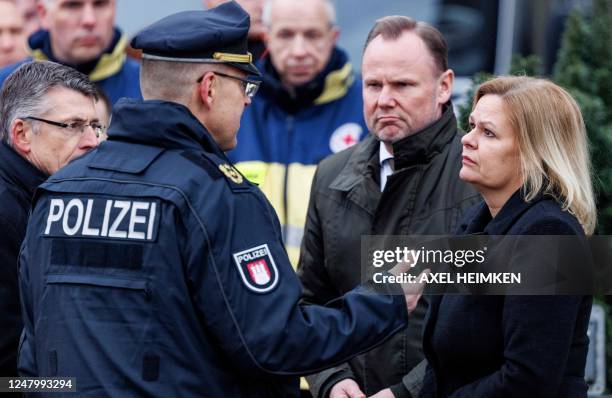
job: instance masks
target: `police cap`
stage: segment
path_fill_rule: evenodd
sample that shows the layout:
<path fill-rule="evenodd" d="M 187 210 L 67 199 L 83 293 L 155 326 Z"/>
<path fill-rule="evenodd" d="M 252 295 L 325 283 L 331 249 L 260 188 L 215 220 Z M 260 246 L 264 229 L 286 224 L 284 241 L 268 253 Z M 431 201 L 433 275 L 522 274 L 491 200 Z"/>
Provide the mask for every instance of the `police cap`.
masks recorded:
<path fill-rule="evenodd" d="M 149 59 L 180 62 L 211 63 L 220 63 L 227 64 L 244 71 L 249 74 L 259 76 L 261 72 L 252 64 L 252 55 L 248 52 L 247 41 L 247 36 L 250 25 L 249 15 L 234 1 L 221 4 L 217 7 L 206 10 L 180 12 L 166 17 L 152 24 L 141 31 L 132 39 L 131 44 L 133 48 L 143 50 L 143 59 Z"/>

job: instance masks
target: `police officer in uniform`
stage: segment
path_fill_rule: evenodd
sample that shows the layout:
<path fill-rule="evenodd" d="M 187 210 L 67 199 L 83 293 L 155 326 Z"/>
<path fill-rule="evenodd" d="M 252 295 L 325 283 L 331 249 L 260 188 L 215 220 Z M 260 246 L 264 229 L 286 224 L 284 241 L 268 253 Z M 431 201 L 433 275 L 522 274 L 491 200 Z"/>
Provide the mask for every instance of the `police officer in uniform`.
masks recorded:
<path fill-rule="evenodd" d="M 248 15 L 234 1 L 206 11 L 189 11 L 170 15 L 140 32 L 131 44 L 144 52 L 141 79 L 145 100 L 121 100 L 115 107 L 107 139 L 100 147 L 68 165 L 42 185 L 36 196 L 21 256 L 20 283 L 25 325 L 19 356 L 21 376 L 75 377 L 79 396 L 242 397 L 298 397 L 298 375 L 322 369 L 369 349 L 403 327 L 418 295 L 410 295 L 397 286 L 365 284 L 325 307 L 299 305 L 301 288 L 283 248 L 278 220 L 262 193 L 233 168 L 223 152 L 233 147 L 242 112 L 259 85 L 252 77 L 259 74 L 247 52 Z"/>

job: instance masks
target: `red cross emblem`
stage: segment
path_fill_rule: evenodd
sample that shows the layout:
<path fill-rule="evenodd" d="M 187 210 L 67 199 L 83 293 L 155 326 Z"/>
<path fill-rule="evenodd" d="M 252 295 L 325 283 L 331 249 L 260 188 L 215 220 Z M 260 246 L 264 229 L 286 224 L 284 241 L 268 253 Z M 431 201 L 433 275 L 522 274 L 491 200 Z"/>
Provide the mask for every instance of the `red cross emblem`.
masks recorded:
<path fill-rule="evenodd" d="M 347 134 L 343 136 L 342 141 L 349 147 L 355 144 L 356 143 L 356 139 L 350 134 Z"/>

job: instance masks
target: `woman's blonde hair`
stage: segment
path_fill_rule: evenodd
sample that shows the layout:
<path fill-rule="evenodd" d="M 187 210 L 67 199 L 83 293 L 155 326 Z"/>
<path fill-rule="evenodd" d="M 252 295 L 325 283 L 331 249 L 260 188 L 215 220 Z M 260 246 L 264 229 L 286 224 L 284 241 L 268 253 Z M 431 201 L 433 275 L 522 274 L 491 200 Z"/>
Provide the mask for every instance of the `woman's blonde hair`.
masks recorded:
<path fill-rule="evenodd" d="M 567 91 L 548 80 L 528 77 L 497 77 L 483 83 L 476 91 L 473 101 L 473 107 L 485 94 L 500 95 L 505 105 L 508 118 L 517 135 L 524 193 L 527 201 L 531 200 L 540 192 L 553 196 L 563 208 L 573 214 L 581 224 L 586 234 L 592 234 L 596 224 L 596 209 L 591 177 L 591 169 L 586 130 L 579 107 Z"/>

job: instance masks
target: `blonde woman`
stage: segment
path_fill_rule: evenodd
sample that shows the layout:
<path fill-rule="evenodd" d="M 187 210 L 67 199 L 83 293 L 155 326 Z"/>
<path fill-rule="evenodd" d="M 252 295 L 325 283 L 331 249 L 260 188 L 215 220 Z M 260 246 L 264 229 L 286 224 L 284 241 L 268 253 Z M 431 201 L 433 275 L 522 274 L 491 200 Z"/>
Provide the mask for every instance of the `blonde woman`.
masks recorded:
<path fill-rule="evenodd" d="M 467 213 L 458 234 L 523 235 L 587 235 L 593 233 L 596 216 L 585 127 L 578 105 L 565 90 L 547 80 L 524 77 L 499 77 L 483 83 L 476 92 L 470 117 L 470 130 L 462 139 L 463 149 L 461 179 L 472 184 L 482 194 L 483 202 Z M 587 329 L 592 300 L 590 296 L 447 296 L 436 297 L 430 306 L 424 333 L 424 351 L 429 363 L 420 397 L 488 397 L 534 397 L 578 398 L 587 396 L 584 369 L 588 346 Z"/>

